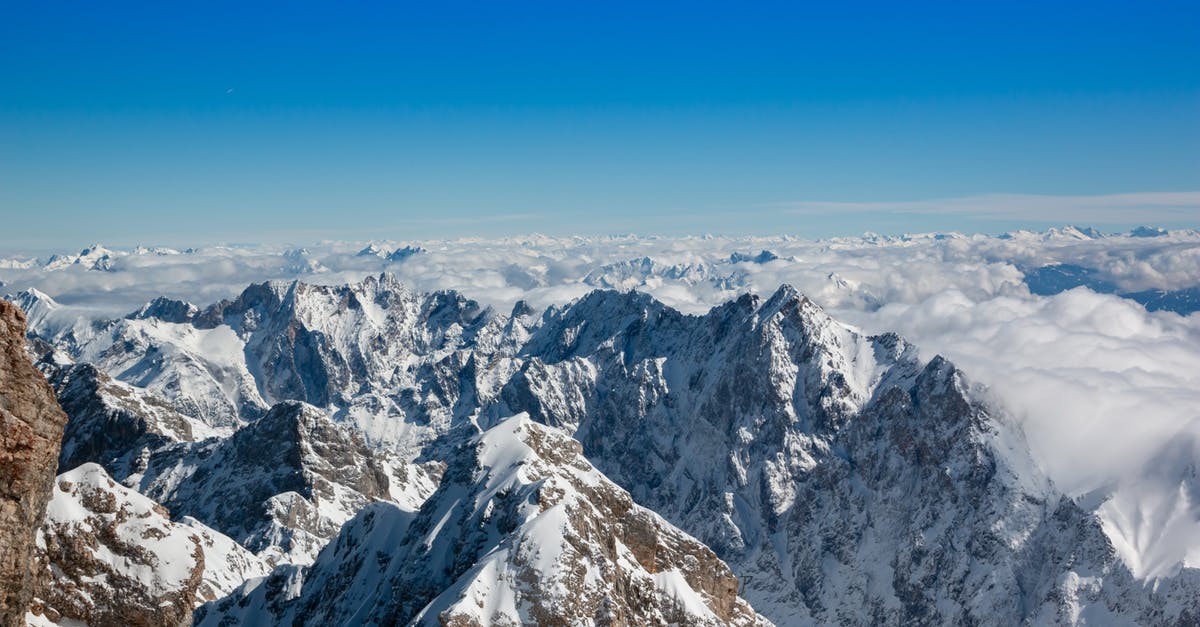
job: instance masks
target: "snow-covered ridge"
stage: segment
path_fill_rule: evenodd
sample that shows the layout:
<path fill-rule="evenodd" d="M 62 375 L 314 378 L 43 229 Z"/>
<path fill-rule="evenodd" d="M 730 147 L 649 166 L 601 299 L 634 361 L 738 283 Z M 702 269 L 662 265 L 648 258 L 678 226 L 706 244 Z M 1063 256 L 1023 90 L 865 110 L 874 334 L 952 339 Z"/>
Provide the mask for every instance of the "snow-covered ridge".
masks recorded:
<path fill-rule="evenodd" d="M 706 547 L 632 502 L 628 494 L 606 479 L 582 457 L 579 445 L 565 434 L 517 415 L 469 441 L 450 459 L 445 481 L 415 516 L 406 516 L 387 505 L 368 507 L 342 529 L 341 533 L 306 571 L 279 570 L 272 577 L 292 582 L 287 586 L 252 581 L 228 599 L 205 606 L 197 615 L 199 625 L 238 624 L 602 624 L 615 621 L 630 624 L 743 625 L 768 624 L 737 596 L 737 578 Z"/>

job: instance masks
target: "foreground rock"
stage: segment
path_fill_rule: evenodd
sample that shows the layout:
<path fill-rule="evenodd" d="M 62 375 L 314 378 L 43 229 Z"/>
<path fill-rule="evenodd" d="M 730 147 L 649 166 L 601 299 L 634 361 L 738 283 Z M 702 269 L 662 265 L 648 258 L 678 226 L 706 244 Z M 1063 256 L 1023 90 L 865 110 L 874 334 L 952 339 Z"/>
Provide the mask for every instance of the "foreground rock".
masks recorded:
<path fill-rule="evenodd" d="M 53 391 L 27 356 L 25 346 L 26 320 L 21 310 L 7 301 L 0 301 L 0 625 L 6 626 L 23 624 L 25 613 L 33 598 L 40 567 L 34 560 L 34 534 L 43 517 L 50 498 L 64 424 L 67 418 L 56 401 Z"/>
<path fill-rule="evenodd" d="M 464 445 L 451 463 L 442 485 L 415 516 L 383 503 L 369 507 L 350 521 L 309 570 L 282 568 L 266 581 L 251 582 L 231 597 L 197 610 L 198 624 L 370 624 L 487 625 L 491 624 L 736 625 L 767 624 L 738 595 L 738 579 L 708 548 L 649 511 L 634 504 L 629 494 L 609 481 L 583 458 L 578 443 L 559 431 L 517 415 Z"/>

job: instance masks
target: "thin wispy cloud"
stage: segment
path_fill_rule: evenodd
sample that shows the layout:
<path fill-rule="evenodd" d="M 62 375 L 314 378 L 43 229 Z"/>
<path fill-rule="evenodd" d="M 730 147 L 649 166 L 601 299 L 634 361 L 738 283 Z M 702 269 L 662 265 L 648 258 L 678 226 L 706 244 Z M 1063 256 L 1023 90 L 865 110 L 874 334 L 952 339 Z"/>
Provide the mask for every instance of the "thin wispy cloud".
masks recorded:
<path fill-rule="evenodd" d="M 541 219 L 545 218 L 543 214 L 530 213 L 514 213 L 510 214 L 493 214 L 473 216 L 452 217 L 436 216 L 427 216 L 403 219 L 393 222 L 399 226 L 445 226 L 466 225 L 476 223 L 499 223 L 518 222 Z"/>
<path fill-rule="evenodd" d="M 1101 195 L 993 194 L 910 201 L 835 202 L 827 201 L 802 201 L 775 203 L 770 205 L 791 214 L 804 215 L 824 215 L 848 213 L 872 213 L 881 212 L 936 215 L 948 215 L 995 219 L 1053 222 L 1127 223 L 1131 221 L 1166 222 L 1194 219 L 1200 214 L 1200 191 L 1147 192 Z"/>

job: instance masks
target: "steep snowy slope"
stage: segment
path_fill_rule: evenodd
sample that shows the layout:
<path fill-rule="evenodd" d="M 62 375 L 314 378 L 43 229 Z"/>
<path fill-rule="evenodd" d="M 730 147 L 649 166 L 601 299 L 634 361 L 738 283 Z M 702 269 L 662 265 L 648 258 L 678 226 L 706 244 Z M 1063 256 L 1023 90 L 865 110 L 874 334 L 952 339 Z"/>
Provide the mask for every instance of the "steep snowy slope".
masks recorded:
<path fill-rule="evenodd" d="M 246 579 L 266 575 L 270 567 L 225 536 L 193 520 L 172 523 L 164 507 L 116 483 L 97 464 L 85 464 L 58 477 L 39 539 L 39 553 L 49 572 L 38 594 L 39 603 L 34 612 L 49 620 L 71 625 L 73 620 L 92 625 L 170 625 L 185 622 L 195 605 L 224 596 Z"/>
<path fill-rule="evenodd" d="M 1137 577 L 1150 579 L 1175 576 L 1189 564 L 1193 568 L 1200 563 L 1200 442 L 1188 437 L 1177 437 L 1167 446 L 1159 450 L 1153 461 L 1141 471 L 1127 478 L 1128 485 L 1120 485 L 1109 494 L 1097 511 L 1105 530 L 1118 552 Z"/>
<path fill-rule="evenodd" d="M 634 504 L 627 493 L 611 483 L 583 458 L 578 444 L 563 433 L 517 415 L 464 444 L 451 461 L 443 484 L 415 516 L 380 503 L 364 510 L 348 524 L 306 573 L 286 567 L 267 580 L 250 582 L 231 597 L 204 607 L 197 612 L 198 624 L 383 624 L 476 625 L 499 624 L 614 624 L 745 625 L 765 623 L 737 596 L 738 580 L 712 552 L 653 513 Z"/>
<path fill-rule="evenodd" d="M 259 417 L 267 408 L 246 365 L 243 342 L 228 328 L 201 329 L 192 325 L 187 314 L 193 307 L 187 303 L 158 299 L 122 319 L 89 321 L 79 318 L 78 311 L 62 306 L 40 292 L 26 291 L 17 295 L 19 305 L 31 313 L 30 333 L 59 351 L 55 361 L 90 363 L 114 379 L 142 388 L 170 402 L 176 411 L 197 421 L 205 433 L 229 434 L 246 421 Z"/>

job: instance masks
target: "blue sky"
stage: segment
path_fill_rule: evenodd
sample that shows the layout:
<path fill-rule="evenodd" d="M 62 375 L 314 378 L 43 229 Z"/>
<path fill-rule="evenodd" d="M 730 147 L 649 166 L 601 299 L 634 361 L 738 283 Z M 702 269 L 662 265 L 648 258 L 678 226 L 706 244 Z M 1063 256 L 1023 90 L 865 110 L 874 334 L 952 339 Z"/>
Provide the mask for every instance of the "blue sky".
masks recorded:
<path fill-rule="evenodd" d="M 440 3 L 8 3 L 0 24 L 0 246 L 9 249 L 74 248 L 94 240 L 119 244 L 439 237 L 525 233 L 793 233 L 805 236 L 931 230 L 993 231 L 1080 221 L 1114 229 L 1145 222 L 1194 227 L 1200 218 L 1200 2 L 797 3 L 473 3 Z M 1022 211 L 1019 198 L 982 204 L 974 197 L 1051 196 Z"/>

